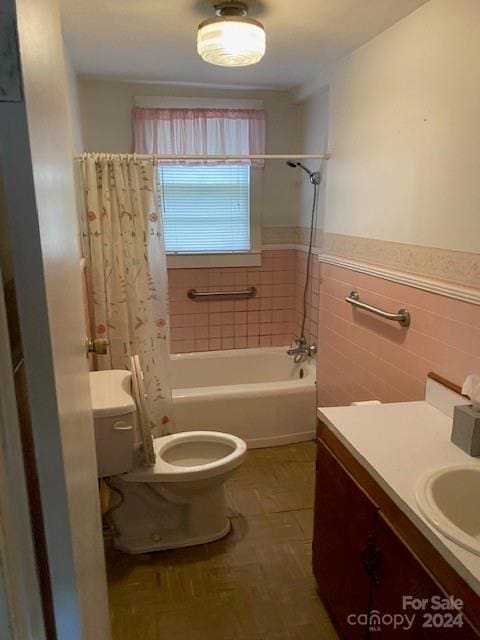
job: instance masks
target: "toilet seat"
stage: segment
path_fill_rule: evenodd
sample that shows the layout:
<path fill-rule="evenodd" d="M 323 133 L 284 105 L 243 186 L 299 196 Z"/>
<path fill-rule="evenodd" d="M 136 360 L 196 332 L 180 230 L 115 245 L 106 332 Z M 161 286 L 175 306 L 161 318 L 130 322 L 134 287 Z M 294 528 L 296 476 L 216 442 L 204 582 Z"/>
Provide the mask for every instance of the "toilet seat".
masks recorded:
<path fill-rule="evenodd" d="M 238 437 L 226 433 L 210 431 L 191 431 L 164 436 L 153 440 L 156 461 L 154 466 L 135 469 L 121 477 L 128 482 L 185 482 L 213 478 L 234 469 L 241 464 L 246 455 L 247 449 L 246 443 Z"/>

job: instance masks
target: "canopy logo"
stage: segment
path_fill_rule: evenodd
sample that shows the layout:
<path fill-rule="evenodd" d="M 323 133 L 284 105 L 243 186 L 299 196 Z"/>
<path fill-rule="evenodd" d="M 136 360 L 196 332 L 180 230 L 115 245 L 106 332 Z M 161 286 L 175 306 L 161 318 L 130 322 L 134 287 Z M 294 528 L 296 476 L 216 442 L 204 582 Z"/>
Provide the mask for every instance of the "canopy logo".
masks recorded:
<path fill-rule="evenodd" d="M 370 631 L 380 631 L 385 628 L 390 627 L 396 630 L 400 630 L 409 631 L 412 627 L 416 617 L 415 613 L 409 615 L 402 613 L 391 614 L 387 613 L 382 614 L 381 611 L 373 610 L 369 613 L 361 614 L 350 614 L 347 618 L 348 624 L 353 626 L 357 625 L 361 626 L 368 627 Z"/>

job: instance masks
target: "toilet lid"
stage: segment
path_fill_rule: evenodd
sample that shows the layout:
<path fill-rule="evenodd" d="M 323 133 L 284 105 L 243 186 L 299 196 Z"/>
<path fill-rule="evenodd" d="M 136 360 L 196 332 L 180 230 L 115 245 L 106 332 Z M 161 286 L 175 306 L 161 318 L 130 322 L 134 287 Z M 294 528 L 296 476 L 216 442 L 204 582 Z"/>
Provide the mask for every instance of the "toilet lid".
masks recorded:
<path fill-rule="evenodd" d="M 145 388 L 143 372 L 141 368 L 139 356 L 136 354 L 131 357 L 132 388 L 138 411 L 138 417 L 140 432 L 142 440 L 144 461 L 145 465 L 150 466 L 154 465 L 156 458 L 154 449 L 146 400 L 147 396 Z"/>

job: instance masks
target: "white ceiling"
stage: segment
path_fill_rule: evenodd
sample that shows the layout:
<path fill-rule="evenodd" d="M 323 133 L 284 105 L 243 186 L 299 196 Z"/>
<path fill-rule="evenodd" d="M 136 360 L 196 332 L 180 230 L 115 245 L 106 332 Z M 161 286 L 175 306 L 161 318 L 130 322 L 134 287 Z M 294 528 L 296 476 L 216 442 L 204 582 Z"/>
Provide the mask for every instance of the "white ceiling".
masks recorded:
<path fill-rule="evenodd" d="M 196 54 L 196 29 L 199 22 L 214 15 L 211 3 L 200 0 L 61 0 L 64 34 L 74 65 L 79 73 L 116 77 L 130 80 L 288 88 L 301 85 L 310 81 L 332 62 L 364 43 L 422 5 L 427 0 L 300 0 L 251 0 L 249 15 L 263 21 L 267 36 L 267 51 L 263 61 L 250 67 L 227 69 L 206 64 Z"/>

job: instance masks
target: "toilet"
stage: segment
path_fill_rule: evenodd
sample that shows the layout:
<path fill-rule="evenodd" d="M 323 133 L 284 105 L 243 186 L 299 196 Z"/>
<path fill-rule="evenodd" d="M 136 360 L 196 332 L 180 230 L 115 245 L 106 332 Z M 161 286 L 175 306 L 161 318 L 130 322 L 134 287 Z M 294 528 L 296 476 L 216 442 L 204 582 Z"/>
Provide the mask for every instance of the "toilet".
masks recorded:
<path fill-rule="evenodd" d="M 230 434 L 212 431 L 192 431 L 152 438 L 145 410 L 143 383 L 138 360 L 132 364 L 132 372 L 121 370 L 90 372 L 90 380 L 97 455 L 98 476 L 105 479 L 112 490 L 110 517 L 114 527 L 113 543 L 116 548 L 134 554 L 177 548 L 210 542 L 227 535 L 230 529 L 223 483 L 245 459 L 247 447 L 243 440 Z"/>

